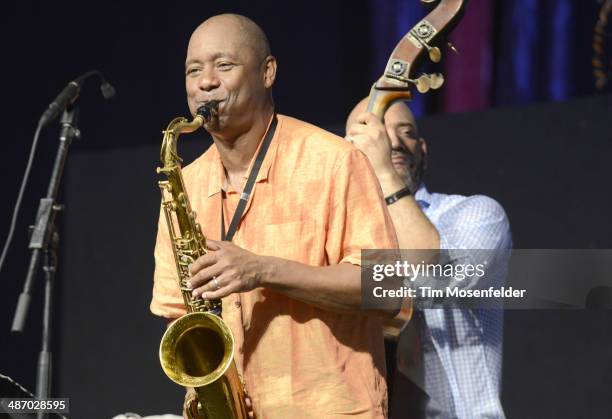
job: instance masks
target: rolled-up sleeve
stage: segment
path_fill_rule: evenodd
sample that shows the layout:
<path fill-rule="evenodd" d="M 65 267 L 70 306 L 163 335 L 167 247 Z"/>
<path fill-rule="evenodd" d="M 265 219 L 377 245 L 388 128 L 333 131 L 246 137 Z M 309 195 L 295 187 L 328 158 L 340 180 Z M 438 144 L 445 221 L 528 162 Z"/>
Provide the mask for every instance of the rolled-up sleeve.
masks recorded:
<path fill-rule="evenodd" d="M 150 308 L 151 312 L 156 315 L 167 318 L 177 318 L 186 313 L 178 282 L 178 276 L 175 263 L 167 226 L 166 225 L 165 215 L 160 211 L 157 236 L 154 253 L 155 264 L 154 279 L 154 283 Z"/>
<path fill-rule="evenodd" d="M 336 163 L 334 172 L 326 249 L 330 264 L 346 262 L 361 266 L 361 249 L 398 249 L 397 239 L 393 224 L 383 199 L 379 183 L 367 158 L 362 152 L 356 149 L 349 149 Z"/>

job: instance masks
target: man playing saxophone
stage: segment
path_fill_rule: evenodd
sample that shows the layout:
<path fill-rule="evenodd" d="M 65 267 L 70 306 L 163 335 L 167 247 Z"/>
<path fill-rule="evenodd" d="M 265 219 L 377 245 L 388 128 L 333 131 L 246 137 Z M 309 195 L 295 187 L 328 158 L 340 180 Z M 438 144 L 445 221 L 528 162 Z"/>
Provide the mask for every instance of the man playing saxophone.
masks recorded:
<path fill-rule="evenodd" d="M 186 57 L 186 94 L 192 116 L 203 104 L 217 104 L 217 114 L 204 125 L 215 143 L 201 156 L 182 170 L 185 186 L 210 251 L 191 265 L 190 289 L 205 300 L 223 299 L 222 317 L 233 333 L 236 366 L 244 381 L 256 418 L 333 418 L 337 417 L 378 418 L 386 417 L 387 403 L 381 316 L 360 311 L 360 249 L 397 248 L 397 240 L 375 176 L 364 154 L 342 139 L 309 124 L 287 116 L 275 114 L 272 90 L 278 68 L 263 31 L 250 19 L 237 15 L 219 15 L 206 20 L 191 34 Z M 151 311 L 172 321 L 185 313 L 165 221 L 160 219 L 155 250 L 155 273 Z M 260 163 L 251 194 L 243 194 L 249 176 Z M 270 130 L 271 142 L 262 160 L 255 159 Z M 221 241 L 229 229 L 236 228 L 232 241 Z M 241 199 L 246 202 L 241 216 L 235 217 Z"/>

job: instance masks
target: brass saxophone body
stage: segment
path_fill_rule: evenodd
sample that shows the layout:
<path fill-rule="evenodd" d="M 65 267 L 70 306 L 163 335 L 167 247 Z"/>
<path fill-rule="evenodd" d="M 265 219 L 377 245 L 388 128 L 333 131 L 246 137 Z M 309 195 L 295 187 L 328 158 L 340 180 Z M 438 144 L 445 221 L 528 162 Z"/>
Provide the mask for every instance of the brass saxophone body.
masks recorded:
<path fill-rule="evenodd" d="M 194 388 L 198 398 L 197 416 L 187 410 L 189 417 L 212 419 L 241 419 L 247 417 L 244 390 L 234 362 L 234 340 L 230 329 L 221 318 L 221 301 L 194 298 L 186 284 L 189 278 L 189 265 L 199 257 L 207 253 L 205 238 L 196 219 L 196 213 L 192 210 L 184 185 L 181 170 L 182 160 L 177 153 L 177 141 L 180 134 L 193 132 L 199 128 L 216 113 L 215 102 L 199 107 L 196 117 L 190 122 L 180 117 L 172 120 L 165 131 L 161 151 L 161 167 L 156 170 L 169 178 L 159 182 L 162 198 L 162 207 L 166 219 L 178 274 L 179 285 L 187 311 L 185 315 L 178 319 L 165 331 L 160 344 L 159 354 L 162 368 L 170 379 L 180 385 Z"/>

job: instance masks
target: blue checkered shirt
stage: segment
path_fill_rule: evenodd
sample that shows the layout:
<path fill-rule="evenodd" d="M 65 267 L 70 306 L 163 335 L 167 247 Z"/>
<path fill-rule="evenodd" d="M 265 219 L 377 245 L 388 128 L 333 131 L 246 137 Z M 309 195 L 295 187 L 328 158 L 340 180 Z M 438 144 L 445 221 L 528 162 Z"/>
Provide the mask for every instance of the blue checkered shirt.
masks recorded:
<path fill-rule="evenodd" d="M 414 320 L 419 339 L 422 364 L 417 382 L 429 397 L 425 410 L 428 418 L 452 419 L 504 418 L 500 397 L 503 327 L 503 311 L 495 309 L 454 309 L 427 309 L 415 312 Z M 439 232 L 441 249 L 511 249 L 512 243 L 508 220 L 502 207 L 494 199 L 480 195 L 470 197 L 430 193 L 422 184 L 414 197 Z M 402 332 L 398 346 L 398 370 L 409 378 L 414 378 L 415 371 L 410 368 Z M 505 276 L 505 265 L 496 271 Z"/>

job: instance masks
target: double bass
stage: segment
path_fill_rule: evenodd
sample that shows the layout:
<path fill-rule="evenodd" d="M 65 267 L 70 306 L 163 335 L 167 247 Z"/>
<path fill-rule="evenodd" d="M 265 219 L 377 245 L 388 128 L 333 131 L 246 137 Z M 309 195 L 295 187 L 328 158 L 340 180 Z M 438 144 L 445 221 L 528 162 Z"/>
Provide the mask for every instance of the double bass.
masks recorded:
<path fill-rule="evenodd" d="M 371 87 L 368 100 L 367 111 L 373 113 L 381 122 L 388 107 L 394 102 L 400 100 L 408 101 L 412 99 L 414 88 L 421 94 L 440 88 L 444 82 L 444 76 L 440 73 L 416 75 L 419 67 L 426 57 L 433 63 L 439 63 L 442 58 L 442 51 L 440 46 L 444 44 L 446 38 L 460 20 L 468 0 L 440 0 L 438 5 L 422 19 L 413 26 L 399 42 L 393 50 L 382 75 Z M 411 300 L 406 300 L 401 309 L 400 314 L 393 319 L 385 322 L 384 331 L 386 339 L 397 340 L 399 333 L 406 321 L 410 320 L 413 310 Z M 420 0 L 425 4 L 433 4 L 437 0 Z M 452 50 L 456 51 L 452 45 L 448 44 Z"/>

